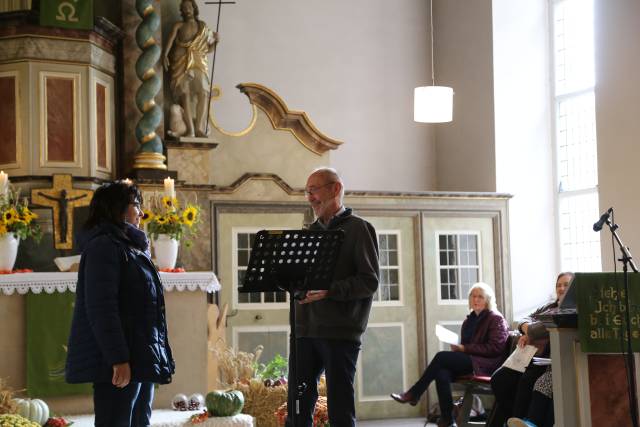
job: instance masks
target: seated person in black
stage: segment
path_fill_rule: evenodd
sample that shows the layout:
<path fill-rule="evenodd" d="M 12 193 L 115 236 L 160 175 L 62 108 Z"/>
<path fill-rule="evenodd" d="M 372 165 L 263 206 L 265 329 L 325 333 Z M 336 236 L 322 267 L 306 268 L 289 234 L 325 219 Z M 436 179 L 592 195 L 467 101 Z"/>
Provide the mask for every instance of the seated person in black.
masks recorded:
<path fill-rule="evenodd" d="M 496 425 L 501 425 L 510 417 L 526 418 L 531 399 L 533 388 L 536 381 L 546 370 L 546 366 L 536 366 L 531 362 L 523 373 L 504 367 L 500 368 L 492 375 L 491 384 L 497 403 Z M 523 334 L 518 343 L 520 347 L 530 344 L 538 347 L 537 357 L 549 357 L 550 352 L 548 334 L 543 325 L 535 320 L 535 316 L 552 308 L 556 309 L 574 277 L 572 272 L 563 272 L 558 275 L 556 282 L 556 300 L 539 308 L 533 313 L 519 322 L 518 329 Z"/>

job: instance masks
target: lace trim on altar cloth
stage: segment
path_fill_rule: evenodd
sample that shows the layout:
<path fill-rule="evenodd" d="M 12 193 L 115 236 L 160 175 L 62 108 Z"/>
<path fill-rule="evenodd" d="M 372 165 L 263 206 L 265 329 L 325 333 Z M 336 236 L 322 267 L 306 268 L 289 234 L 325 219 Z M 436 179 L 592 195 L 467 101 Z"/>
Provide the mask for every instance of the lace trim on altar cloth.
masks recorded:
<path fill-rule="evenodd" d="M 2 294 L 9 295 L 16 293 L 23 295 L 30 291 L 36 294 L 44 292 L 50 294 L 57 292 L 63 293 L 67 291 L 76 292 L 77 273 L 52 273 L 20 273 L 0 275 L 0 289 Z M 221 286 L 217 278 L 213 272 L 162 273 L 161 271 L 160 276 L 165 290 L 170 291 L 193 291 L 200 290 L 210 293 L 219 291 Z"/>

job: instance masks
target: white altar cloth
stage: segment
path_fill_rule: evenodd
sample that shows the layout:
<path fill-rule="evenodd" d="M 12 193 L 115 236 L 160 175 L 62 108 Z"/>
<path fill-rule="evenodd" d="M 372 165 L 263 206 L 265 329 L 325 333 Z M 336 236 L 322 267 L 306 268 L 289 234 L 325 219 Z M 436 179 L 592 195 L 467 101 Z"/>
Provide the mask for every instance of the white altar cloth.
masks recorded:
<path fill-rule="evenodd" d="M 16 291 L 20 294 L 25 294 L 30 291 L 37 294 L 43 292 L 50 294 L 56 292 L 63 292 L 70 291 L 75 292 L 77 279 L 77 272 L 34 272 L 30 273 L 24 273 L 6 274 L 0 275 L 0 292 L 6 295 L 11 295 Z M 165 290 L 168 291 L 186 291 L 184 290 L 194 291 L 199 290 L 207 292 L 217 292 L 221 287 L 216 275 L 212 272 L 209 271 L 205 272 L 196 272 L 170 273 L 160 272 L 160 277 Z"/>
<path fill-rule="evenodd" d="M 151 423 L 151 427 L 232 427 L 251 427 L 254 425 L 252 416 L 245 414 L 241 414 L 231 417 L 211 417 L 202 423 L 196 424 L 191 424 L 188 417 L 203 411 L 175 411 L 167 409 L 154 409 L 152 413 Z M 81 415 L 79 416 L 68 416 L 64 418 L 74 422 L 73 427 L 93 427 L 94 423 L 94 415 Z"/>

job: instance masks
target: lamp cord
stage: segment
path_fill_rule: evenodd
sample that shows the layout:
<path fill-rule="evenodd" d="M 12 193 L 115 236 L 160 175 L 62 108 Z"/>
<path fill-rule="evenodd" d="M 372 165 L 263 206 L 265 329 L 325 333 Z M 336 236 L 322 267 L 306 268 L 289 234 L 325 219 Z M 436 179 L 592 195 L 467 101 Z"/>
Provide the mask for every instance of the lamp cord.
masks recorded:
<path fill-rule="evenodd" d="M 431 51 L 431 68 L 432 86 L 435 86 L 435 82 L 434 61 L 434 42 L 433 19 L 433 0 L 430 0 L 430 29 Z"/>

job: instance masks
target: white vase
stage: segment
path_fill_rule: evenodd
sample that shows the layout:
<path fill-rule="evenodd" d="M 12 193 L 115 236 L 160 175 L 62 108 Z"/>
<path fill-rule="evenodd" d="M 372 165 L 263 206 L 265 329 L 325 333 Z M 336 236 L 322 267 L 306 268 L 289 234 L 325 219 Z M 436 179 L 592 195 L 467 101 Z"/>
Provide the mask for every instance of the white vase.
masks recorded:
<path fill-rule="evenodd" d="M 153 242 L 156 266 L 160 269 L 171 269 L 175 267 L 178 252 L 179 242 L 175 239 L 170 238 L 169 235 L 164 234 L 160 234 Z"/>
<path fill-rule="evenodd" d="M 13 233 L 8 232 L 1 236 L 0 237 L 0 270 L 5 271 L 12 271 L 16 260 L 18 249 L 20 239 L 15 237 Z"/>

